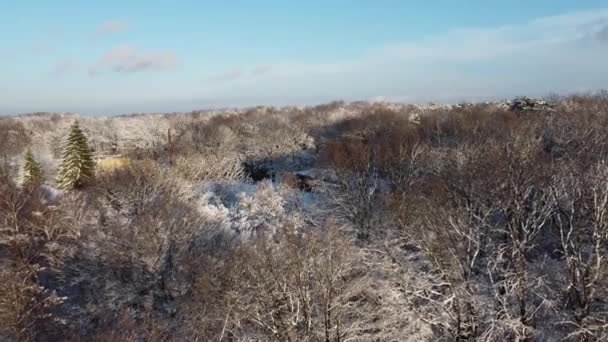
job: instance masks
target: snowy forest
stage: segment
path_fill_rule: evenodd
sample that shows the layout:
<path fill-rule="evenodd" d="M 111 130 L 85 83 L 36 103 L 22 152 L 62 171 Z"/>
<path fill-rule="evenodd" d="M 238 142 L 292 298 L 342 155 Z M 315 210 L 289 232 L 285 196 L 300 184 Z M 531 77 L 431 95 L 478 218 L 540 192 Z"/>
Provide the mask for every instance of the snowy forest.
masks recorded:
<path fill-rule="evenodd" d="M 521 98 L 509 102 L 451 105 L 406 105 L 387 103 L 337 102 L 311 107 L 272 107 L 159 114 L 139 114 L 110 117 L 39 113 L 0 118 L 0 341 L 608 341 L 608 92 L 585 95 L 554 96 L 544 101 Z"/>

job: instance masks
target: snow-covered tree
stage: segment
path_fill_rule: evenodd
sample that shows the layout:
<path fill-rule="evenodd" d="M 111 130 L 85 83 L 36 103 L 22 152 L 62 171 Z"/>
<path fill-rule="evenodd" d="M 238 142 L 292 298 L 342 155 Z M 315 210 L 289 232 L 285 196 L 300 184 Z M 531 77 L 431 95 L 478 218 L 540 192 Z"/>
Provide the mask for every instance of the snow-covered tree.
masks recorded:
<path fill-rule="evenodd" d="M 95 166 L 95 162 L 93 159 L 93 154 L 86 137 L 80 128 L 77 121 L 71 127 L 67 141 L 63 151 L 62 161 L 57 176 L 57 184 L 60 189 L 67 190 L 80 187 L 89 182 L 94 178 Z"/>
<path fill-rule="evenodd" d="M 44 182 L 42 169 L 39 162 L 36 160 L 30 150 L 31 149 L 27 149 L 24 156 L 19 175 L 19 182 L 22 187 L 28 189 L 32 189 L 38 187 Z"/>

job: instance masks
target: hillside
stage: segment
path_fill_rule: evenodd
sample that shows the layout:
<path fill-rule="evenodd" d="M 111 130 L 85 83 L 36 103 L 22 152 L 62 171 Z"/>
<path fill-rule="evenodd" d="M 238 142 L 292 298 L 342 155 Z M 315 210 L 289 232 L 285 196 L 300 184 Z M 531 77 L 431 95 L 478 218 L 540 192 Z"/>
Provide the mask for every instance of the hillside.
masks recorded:
<path fill-rule="evenodd" d="M 451 105 L 412 105 L 378 102 L 337 102 L 311 107 L 273 107 L 100 117 L 41 113 L 0 119 L 0 340 L 157 341 L 433 341 L 608 341 L 608 116 L 608 95 L 601 93 L 554 98 L 547 102 L 522 98 L 510 102 Z M 77 120 L 98 163 L 94 179 L 79 189 L 59 191 L 55 182 L 69 128 Z M 45 183 L 33 190 L 19 187 L 19 171 L 26 148 L 41 164 Z"/>

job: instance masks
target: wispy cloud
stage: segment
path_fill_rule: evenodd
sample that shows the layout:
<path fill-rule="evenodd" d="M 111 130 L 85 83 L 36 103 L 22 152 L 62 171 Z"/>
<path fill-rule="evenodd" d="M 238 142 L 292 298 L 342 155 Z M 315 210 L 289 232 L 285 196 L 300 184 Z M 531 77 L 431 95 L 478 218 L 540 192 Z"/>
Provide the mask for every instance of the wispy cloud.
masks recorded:
<path fill-rule="evenodd" d="M 48 39 L 43 41 L 41 40 L 35 42 L 30 45 L 28 50 L 29 50 L 34 53 L 39 54 L 47 54 L 51 52 L 55 49 L 50 39 Z"/>
<path fill-rule="evenodd" d="M 75 60 L 65 60 L 59 62 L 52 66 L 50 73 L 53 75 L 58 76 L 62 76 L 70 74 L 76 71 L 82 67 L 81 63 Z"/>
<path fill-rule="evenodd" d="M 228 83 L 240 80 L 250 79 L 255 77 L 260 76 L 267 74 L 273 70 L 273 67 L 270 65 L 259 65 L 247 70 L 249 68 L 233 68 L 210 76 L 205 78 L 205 81 L 208 81 L 220 83 Z"/>
<path fill-rule="evenodd" d="M 231 82 L 239 79 L 243 77 L 245 74 L 240 68 L 235 68 L 230 70 L 210 76 L 210 77 L 206 78 L 206 81 L 219 82 Z"/>
<path fill-rule="evenodd" d="M 129 30 L 131 26 L 129 22 L 122 20 L 111 20 L 101 24 L 96 30 L 95 33 L 97 36 L 101 36 L 121 33 Z"/>
<path fill-rule="evenodd" d="M 428 62 L 435 61 L 468 62 L 498 59 L 502 57 L 510 57 L 518 54 L 522 51 L 529 52 L 534 52 L 539 56 L 543 55 L 543 48 L 562 46 L 582 41 L 590 36 L 599 35 L 608 23 L 608 9 L 603 11 L 585 12 L 549 17 L 540 18 L 521 25 L 479 29 L 465 29 L 455 30 L 414 42 L 410 42 L 389 46 L 383 51 L 375 51 L 385 56 L 399 57 L 409 60 L 419 61 L 424 60 Z"/>
<path fill-rule="evenodd" d="M 296 99 L 300 95 L 309 97 L 354 99 L 369 98 L 376 96 L 413 101 L 453 101 L 514 96 L 523 94 L 542 95 L 552 91 L 564 93 L 589 90 L 604 87 L 608 84 L 608 70 L 605 66 L 608 47 L 608 9 L 590 12 L 580 12 L 536 19 L 522 24 L 490 28 L 467 28 L 449 31 L 415 40 L 374 48 L 352 58 L 330 63 L 304 63 L 295 61 L 273 64 L 261 73 L 252 70 L 249 77 L 243 77 L 237 82 L 213 85 L 205 95 L 210 98 L 228 97 L 232 94 L 246 94 L 261 101 L 275 102 L 287 98 Z"/>
<path fill-rule="evenodd" d="M 272 70 L 272 66 L 268 65 L 260 65 L 255 67 L 251 70 L 251 74 L 255 76 L 266 74 Z"/>
<path fill-rule="evenodd" d="M 606 23 L 603 28 L 599 29 L 596 34 L 596 38 L 601 41 L 606 42 L 608 42 L 608 23 Z"/>
<path fill-rule="evenodd" d="M 138 51 L 132 47 L 127 45 L 123 45 L 112 50 L 100 58 L 96 64 L 89 68 L 89 75 L 95 75 L 101 72 L 108 71 L 123 73 L 129 73 L 152 70 L 157 70 L 170 68 L 177 65 L 177 58 L 174 52 L 168 51 Z"/>

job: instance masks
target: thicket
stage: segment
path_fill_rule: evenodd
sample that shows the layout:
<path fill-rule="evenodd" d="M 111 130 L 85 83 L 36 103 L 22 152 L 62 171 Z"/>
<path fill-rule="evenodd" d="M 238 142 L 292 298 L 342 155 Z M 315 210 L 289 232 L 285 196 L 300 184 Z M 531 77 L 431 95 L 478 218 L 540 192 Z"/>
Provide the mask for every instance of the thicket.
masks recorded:
<path fill-rule="evenodd" d="M 2 286 L 0 290 L 0 336 L 20 340 L 58 339 L 104 341 L 226 340 L 329 341 L 600 341 L 608 339 L 608 164 L 608 98 L 601 94 L 557 99 L 551 110 L 515 111 L 492 105 L 472 105 L 426 112 L 412 120 L 412 109 L 368 108 L 358 115 L 334 116 L 344 103 L 285 112 L 270 110 L 206 118 L 196 114 L 172 119 L 174 164 L 163 157 L 168 151 L 167 141 L 159 140 L 157 158 L 145 153 L 125 167 L 98 175 L 90 187 L 55 198 L 43 189 L 25 193 L 9 180 L 0 189 L 0 257 Z M 254 182 L 246 166 L 265 167 L 273 181 Z M 310 181 L 305 189 L 294 184 L 305 168 Z"/>

